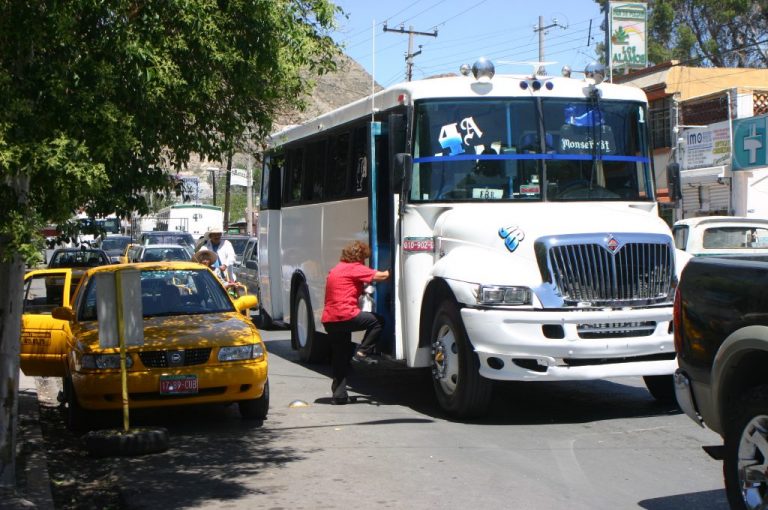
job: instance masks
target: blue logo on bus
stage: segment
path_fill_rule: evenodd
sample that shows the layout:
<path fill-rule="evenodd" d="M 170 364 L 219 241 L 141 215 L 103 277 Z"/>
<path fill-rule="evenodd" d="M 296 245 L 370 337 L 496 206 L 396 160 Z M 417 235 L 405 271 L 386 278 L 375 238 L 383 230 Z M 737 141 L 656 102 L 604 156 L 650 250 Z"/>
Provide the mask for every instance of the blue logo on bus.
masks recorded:
<path fill-rule="evenodd" d="M 506 247 L 510 252 L 514 252 L 519 247 L 520 243 L 525 238 L 525 234 L 518 226 L 514 226 L 503 227 L 499 229 L 498 234 L 504 241 Z"/>

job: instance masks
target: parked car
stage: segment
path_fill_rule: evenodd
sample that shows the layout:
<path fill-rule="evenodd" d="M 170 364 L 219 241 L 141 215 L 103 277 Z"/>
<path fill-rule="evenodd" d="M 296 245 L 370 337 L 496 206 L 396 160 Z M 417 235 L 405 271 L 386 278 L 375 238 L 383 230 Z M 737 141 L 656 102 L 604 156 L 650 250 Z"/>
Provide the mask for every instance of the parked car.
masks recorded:
<path fill-rule="evenodd" d="M 51 257 L 47 266 L 49 269 L 60 268 L 87 268 L 102 265 L 110 264 L 111 260 L 108 254 L 104 251 L 100 249 L 65 248 L 55 250 Z"/>
<path fill-rule="evenodd" d="M 47 266 L 48 269 L 67 268 L 72 269 L 72 276 L 71 291 L 74 291 L 82 276 L 87 269 L 98 266 L 112 264 L 111 260 L 108 254 L 104 251 L 100 249 L 84 248 L 65 248 L 55 250 L 52 255 Z"/>
<path fill-rule="evenodd" d="M 173 244 L 153 244 L 139 246 L 133 255 L 132 262 L 146 262 L 169 261 L 177 260 L 178 261 L 190 261 L 192 257 L 187 247 Z"/>
<path fill-rule="evenodd" d="M 108 254 L 113 263 L 121 263 L 121 257 L 126 249 L 131 243 L 131 237 L 124 235 L 109 235 L 101 241 L 100 248 Z"/>
<path fill-rule="evenodd" d="M 224 234 L 222 237 L 223 240 L 228 240 L 232 245 L 236 255 L 236 262 L 242 262 L 244 253 L 248 242 L 251 237 L 247 235 L 233 234 Z"/>
<path fill-rule="evenodd" d="M 768 259 L 768 219 L 722 216 L 691 218 L 678 221 L 673 225 L 673 234 L 676 247 L 689 253 L 693 256 L 703 256 L 736 257 L 743 258 L 747 257 Z"/>
<path fill-rule="evenodd" d="M 176 231 L 151 231 L 141 233 L 138 244 L 145 245 L 168 244 L 176 244 L 178 245 L 194 247 L 195 241 L 192 235 L 188 232 Z"/>
<path fill-rule="evenodd" d="M 768 328 L 768 298 L 765 290 L 768 286 L 768 262 L 717 258 L 694 258 L 684 268 L 676 294 L 674 308 L 674 335 L 679 367 L 675 375 L 675 391 L 680 406 L 689 417 L 718 433 L 724 439 L 724 446 L 704 447 L 714 458 L 722 460 L 727 497 L 732 509 L 768 508 Z"/>
<path fill-rule="evenodd" d="M 269 397 L 267 352 L 256 327 L 243 314 L 257 302 L 251 295 L 232 300 L 211 270 L 185 261 L 102 266 L 87 271 L 72 301 L 68 300 L 69 269 L 33 271 L 26 275 L 21 354 L 21 367 L 25 374 L 63 377 L 66 420 L 71 428 L 87 428 L 95 411 L 122 409 L 120 359 L 116 348 L 100 348 L 97 312 L 96 275 L 128 269 L 140 270 L 144 341 L 142 345 L 128 345 L 127 350 L 129 401 L 132 408 L 146 408 L 208 403 L 237 403 L 243 418 L 264 419 L 268 411 Z M 61 283 L 59 294 L 46 293 L 46 286 L 51 278 Z"/>
<path fill-rule="evenodd" d="M 259 284 L 258 261 L 258 237 L 250 237 L 247 241 L 243 254 L 242 260 L 235 264 L 234 271 L 237 281 L 247 287 L 249 294 L 258 295 Z"/>

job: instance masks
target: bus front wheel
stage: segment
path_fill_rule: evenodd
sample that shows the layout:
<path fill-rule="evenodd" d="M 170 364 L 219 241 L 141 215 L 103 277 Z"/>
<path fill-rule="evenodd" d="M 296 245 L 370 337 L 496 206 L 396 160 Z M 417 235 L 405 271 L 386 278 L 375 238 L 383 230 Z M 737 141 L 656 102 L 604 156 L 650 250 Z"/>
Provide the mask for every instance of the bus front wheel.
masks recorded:
<path fill-rule="evenodd" d="M 293 347 L 298 349 L 300 360 L 304 362 L 313 363 L 319 363 L 327 360 L 329 353 L 326 338 L 318 334 L 315 330 L 313 313 L 308 291 L 306 284 L 301 284 L 296 293 L 294 298 L 293 311 L 291 323 L 291 339 Z"/>
<path fill-rule="evenodd" d="M 462 323 L 458 308 L 451 300 L 445 300 L 439 307 L 434 319 L 431 332 L 433 384 L 438 402 L 449 415 L 459 418 L 470 418 L 480 416 L 486 413 L 491 398 L 492 382 L 479 374 L 479 360 L 472 347 Z"/>

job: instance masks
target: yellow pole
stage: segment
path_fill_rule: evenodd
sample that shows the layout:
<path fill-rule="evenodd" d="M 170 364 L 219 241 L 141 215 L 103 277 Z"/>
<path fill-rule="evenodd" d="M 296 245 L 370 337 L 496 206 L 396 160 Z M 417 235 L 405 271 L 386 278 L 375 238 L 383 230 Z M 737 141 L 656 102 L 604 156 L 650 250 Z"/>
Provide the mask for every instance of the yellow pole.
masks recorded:
<path fill-rule="evenodd" d="M 123 336 L 124 326 L 122 310 L 122 290 L 121 271 L 115 271 L 116 287 L 116 303 L 117 309 L 118 337 L 120 352 L 121 383 L 122 389 L 123 417 L 123 426 L 126 433 L 129 429 L 129 412 L 127 382 L 126 353 L 125 341 Z"/>

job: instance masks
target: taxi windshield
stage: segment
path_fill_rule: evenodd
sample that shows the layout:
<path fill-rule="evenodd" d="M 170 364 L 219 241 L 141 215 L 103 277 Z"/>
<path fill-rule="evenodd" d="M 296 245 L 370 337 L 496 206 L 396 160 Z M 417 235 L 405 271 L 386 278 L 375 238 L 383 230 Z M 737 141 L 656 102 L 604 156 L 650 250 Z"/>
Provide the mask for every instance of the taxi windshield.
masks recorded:
<path fill-rule="evenodd" d="M 148 270 L 141 272 L 141 299 L 144 317 L 193 315 L 236 311 L 225 290 L 209 270 Z M 96 291 L 95 278 L 91 278 L 80 305 L 79 321 L 97 320 Z"/>

